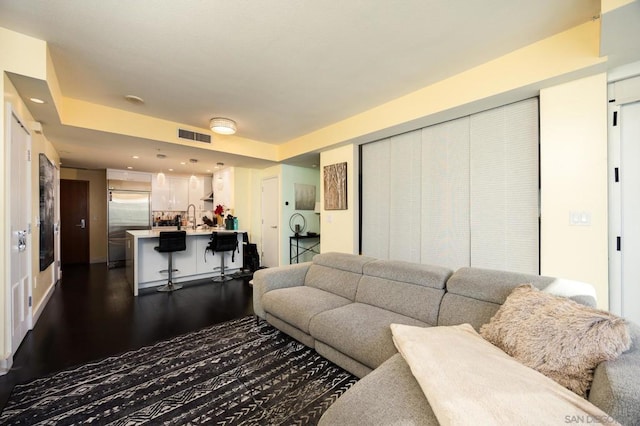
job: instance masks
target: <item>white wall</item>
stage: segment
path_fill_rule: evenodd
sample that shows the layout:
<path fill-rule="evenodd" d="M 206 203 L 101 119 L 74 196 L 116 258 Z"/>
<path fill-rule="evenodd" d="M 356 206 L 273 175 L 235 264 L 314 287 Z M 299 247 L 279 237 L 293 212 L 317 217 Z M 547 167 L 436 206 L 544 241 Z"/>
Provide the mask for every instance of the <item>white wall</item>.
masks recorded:
<path fill-rule="evenodd" d="M 593 76 L 541 90 L 540 96 L 541 174 L 541 271 L 543 275 L 556 276 L 590 283 L 596 287 L 599 308 L 608 309 L 608 254 L 607 233 L 608 223 L 607 200 L 607 82 L 606 73 Z M 590 225 L 570 225 L 570 212 L 586 212 L 590 217 Z"/>
<path fill-rule="evenodd" d="M 320 193 L 321 211 L 321 252 L 338 252 L 358 254 L 359 250 L 358 233 L 359 210 L 357 189 L 358 185 L 358 147 L 354 145 L 347 145 L 321 153 L 320 185 L 322 188 Z M 347 162 L 347 210 L 324 210 L 324 196 L 323 171 L 325 166 L 343 162 Z"/>

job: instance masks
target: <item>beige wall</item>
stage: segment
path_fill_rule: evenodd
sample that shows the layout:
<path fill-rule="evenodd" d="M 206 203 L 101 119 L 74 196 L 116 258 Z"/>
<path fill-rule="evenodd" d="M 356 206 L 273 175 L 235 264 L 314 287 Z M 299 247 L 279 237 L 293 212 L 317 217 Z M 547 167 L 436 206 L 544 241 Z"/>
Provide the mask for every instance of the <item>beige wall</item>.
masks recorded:
<path fill-rule="evenodd" d="M 90 262 L 93 263 L 107 262 L 107 195 L 106 170 L 86 170 L 67 168 L 61 168 L 60 179 L 89 181 L 89 196 L 90 256 Z M 60 213 L 64 216 L 64 210 Z"/>
<path fill-rule="evenodd" d="M 590 77 L 542 90 L 540 94 L 541 178 L 541 209 L 542 213 L 541 232 L 541 273 L 591 283 L 596 287 L 599 308 L 608 309 L 608 270 L 607 157 L 607 86 L 606 73 Z M 570 225 L 570 212 L 587 212 L 590 216 L 591 224 L 587 226 Z"/>
<path fill-rule="evenodd" d="M 340 252 L 357 254 L 359 250 L 358 237 L 358 194 L 357 190 L 358 184 L 358 147 L 354 145 L 347 145 L 342 147 L 323 152 L 321 156 L 320 194 L 321 206 L 321 252 Z M 343 162 L 347 162 L 347 210 L 324 210 L 324 196 L 323 171 L 325 166 Z"/>

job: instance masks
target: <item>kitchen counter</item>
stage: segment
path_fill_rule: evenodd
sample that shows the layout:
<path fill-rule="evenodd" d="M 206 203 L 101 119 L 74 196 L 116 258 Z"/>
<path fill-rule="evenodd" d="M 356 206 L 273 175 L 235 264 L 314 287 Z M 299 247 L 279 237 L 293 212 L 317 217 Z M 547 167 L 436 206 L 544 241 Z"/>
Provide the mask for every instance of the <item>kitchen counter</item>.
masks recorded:
<path fill-rule="evenodd" d="M 155 227 L 150 230 L 128 230 L 127 233 L 139 238 L 157 238 L 160 232 L 167 231 L 176 231 L 178 227 Z M 204 229 L 200 228 L 193 230 L 192 228 L 182 227 L 181 230 L 186 231 L 187 237 L 194 235 L 210 235 L 214 232 L 232 232 L 243 233 L 248 232 L 243 230 L 227 230 L 224 228 L 214 228 Z"/>
<path fill-rule="evenodd" d="M 211 228 L 209 229 L 183 229 L 186 233 L 186 250 L 173 253 L 173 267 L 179 270 L 174 272 L 172 280 L 176 283 L 220 276 L 221 256 L 225 255 L 225 274 L 230 274 L 242 268 L 243 260 L 243 230 L 226 230 L 222 228 Z M 159 233 L 163 231 L 172 231 L 177 229 L 170 227 L 162 227 L 149 230 L 130 230 L 126 232 L 126 276 L 134 295 L 137 296 L 140 289 L 164 285 L 167 281 L 167 274 L 159 271 L 167 269 L 167 254 L 158 252 L 154 249 L 158 244 Z M 238 249 L 233 256 L 231 252 L 218 253 L 212 254 L 207 248 L 212 232 L 238 232 Z"/>

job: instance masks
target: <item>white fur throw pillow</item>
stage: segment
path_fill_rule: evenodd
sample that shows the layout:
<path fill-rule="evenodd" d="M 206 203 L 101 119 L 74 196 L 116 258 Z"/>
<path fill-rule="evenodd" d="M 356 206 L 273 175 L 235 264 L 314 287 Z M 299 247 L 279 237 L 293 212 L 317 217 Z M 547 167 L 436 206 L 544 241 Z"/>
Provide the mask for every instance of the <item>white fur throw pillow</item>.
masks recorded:
<path fill-rule="evenodd" d="M 630 347 L 631 342 L 626 323 L 623 319 L 607 312 L 582 305 L 569 299 L 541 292 L 531 285 L 527 284 L 515 288 L 498 311 L 489 322 L 481 327 L 480 334 L 487 340 L 522 363 L 538 371 L 579 395 L 585 397 L 593 378 L 593 371 L 601 361 L 614 359 Z"/>

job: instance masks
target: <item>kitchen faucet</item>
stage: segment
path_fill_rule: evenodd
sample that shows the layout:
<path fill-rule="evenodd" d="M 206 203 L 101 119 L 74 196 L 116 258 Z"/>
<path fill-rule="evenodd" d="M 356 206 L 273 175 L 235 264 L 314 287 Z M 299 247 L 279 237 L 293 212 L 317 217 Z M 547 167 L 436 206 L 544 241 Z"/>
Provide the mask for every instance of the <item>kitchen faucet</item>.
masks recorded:
<path fill-rule="evenodd" d="M 186 211 L 187 216 L 187 220 L 189 220 L 189 211 L 192 206 L 193 208 L 193 222 L 192 229 L 196 230 L 196 221 L 197 223 L 196 216 L 196 208 L 194 204 L 189 204 L 187 208 L 187 213 Z"/>

